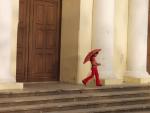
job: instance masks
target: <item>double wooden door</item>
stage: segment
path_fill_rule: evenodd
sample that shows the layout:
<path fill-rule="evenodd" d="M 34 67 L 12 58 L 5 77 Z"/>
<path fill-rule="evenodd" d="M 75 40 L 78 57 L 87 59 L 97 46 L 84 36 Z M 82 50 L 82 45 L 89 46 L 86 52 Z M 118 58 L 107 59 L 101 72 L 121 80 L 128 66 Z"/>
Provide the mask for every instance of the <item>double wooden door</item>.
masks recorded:
<path fill-rule="evenodd" d="M 59 52 L 60 46 L 59 42 L 60 38 L 60 14 L 61 6 L 60 0 L 19 0 L 19 18 L 17 48 L 17 66 L 16 77 L 18 82 L 34 82 L 49 81 L 58 80 L 59 78 Z"/>

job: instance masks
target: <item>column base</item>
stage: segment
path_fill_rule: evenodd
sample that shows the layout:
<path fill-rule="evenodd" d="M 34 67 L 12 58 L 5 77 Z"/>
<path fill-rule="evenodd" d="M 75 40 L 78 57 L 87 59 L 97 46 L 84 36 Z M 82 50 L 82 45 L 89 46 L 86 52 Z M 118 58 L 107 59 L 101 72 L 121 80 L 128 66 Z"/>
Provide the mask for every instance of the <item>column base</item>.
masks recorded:
<path fill-rule="evenodd" d="M 123 79 L 102 79 L 102 84 L 105 85 L 118 85 L 123 84 Z"/>
<path fill-rule="evenodd" d="M 133 76 L 124 76 L 124 81 L 125 83 L 138 84 L 149 84 L 150 82 L 150 77 L 142 77 L 144 78 Z"/>
<path fill-rule="evenodd" d="M 0 83 L 0 90 L 4 90 L 15 89 L 23 89 L 23 83 L 17 83 L 13 82 L 15 83 Z"/>
<path fill-rule="evenodd" d="M 146 84 L 150 83 L 150 75 L 145 71 L 127 71 L 124 77 L 124 82 L 134 84 Z"/>
<path fill-rule="evenodd" d="M 102 84 L 105 85 L 118 85 L 123 84 L 123 78 L 120 77 L 120 78 L 116 76 L 117 75 L 112 72 L 114 71 L 99 71 L 100 73 L 100 79 L 102 80 Z"/>

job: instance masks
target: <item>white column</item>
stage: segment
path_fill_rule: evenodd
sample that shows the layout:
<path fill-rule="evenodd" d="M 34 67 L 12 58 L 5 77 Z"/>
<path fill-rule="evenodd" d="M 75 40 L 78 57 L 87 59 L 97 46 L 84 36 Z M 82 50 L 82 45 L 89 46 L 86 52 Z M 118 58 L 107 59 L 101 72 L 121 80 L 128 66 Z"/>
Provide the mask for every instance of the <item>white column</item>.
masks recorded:
<path fill-rule="evenodd" d="M 115 78 L 115 76 L 113 74 L 113 62 L 114 44 L 114 14 L 115 4 L 115 0 L 94 0 L 93 13 L 93 27 L 92 48 L 101 48 L 102 50 L 98 56 L 97 59 L 102 65 L 99 69 L 101 76 L 101 78 Z"/>
<path fill-rule="evenodd" d="M 12 11 L 11 13 L 12 7 L 12 1 L 10 0 L 1 0 L 0 3 L 0 82 L 13 81 L 15 81 L 15 79 L 11 74 L 11 63 L 10 65 L 11 61 L 10 61 L 11 59 L 11 39 L 12 35 L 11 37 L 12 29 L 11 31 L 12 21 Z"/>
<path fill-rule="evenodd" d="M 21 89 L 23 88 L 23 84 L 21 83 L 16 83 L 16 77 L 14 71 L 15 73 L 16 65 L 15 66 L 13 62 L 16 62 L 16 58 L 14 58 L 16 55 L 16 51 L 13 50 L 16 50 L 17 38 L 17 30 L 18 18 L 19 4 L 19 0 L 0 0 L 0 90 L 5 89 Z"/>
<path fill-rule="evenodd" d="M 147 57 L 147 37 L 148 19 L 148 1 L 150 0 L 129 0 L 129 14 L 128 33 L 128 37 L 127 60 L 127 71 L 126 75 L 132 77 L 139 78 L 143 78 L 148 77 L 148 74 L 146 70 L 146 66 L 147 62 L 146 63 Z"/>

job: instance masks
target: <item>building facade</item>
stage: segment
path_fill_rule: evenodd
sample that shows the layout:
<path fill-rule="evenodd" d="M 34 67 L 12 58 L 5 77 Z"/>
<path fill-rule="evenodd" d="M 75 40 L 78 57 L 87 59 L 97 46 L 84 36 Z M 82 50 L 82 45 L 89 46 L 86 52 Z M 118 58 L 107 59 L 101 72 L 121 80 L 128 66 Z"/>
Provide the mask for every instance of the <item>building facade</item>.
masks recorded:
<path fill-rule="evenodd" d="M 140 83 L 138 84 L 150 83 L 150 78 L 148 73 L 149 65 L 149 53 L 150 49 L 147 48 L 150 46 L 148 35 L 148 24 L 149 0 L 12 0 L 1 0 L 0 7 L 0 49 L 0 89 L 23 88 L 23 82 L 34 82 L 51 81 L 56 80 L 71 83 L 80 84 L 82 80 L 90 72 L 90 64 L 83 65 L 83 61 L 85 56 L 91 49 L 98 48 L 102 49 L 97 59 L 102 65 L 99 67 L 100 77 L 105 85 L 129 83 Z"/>

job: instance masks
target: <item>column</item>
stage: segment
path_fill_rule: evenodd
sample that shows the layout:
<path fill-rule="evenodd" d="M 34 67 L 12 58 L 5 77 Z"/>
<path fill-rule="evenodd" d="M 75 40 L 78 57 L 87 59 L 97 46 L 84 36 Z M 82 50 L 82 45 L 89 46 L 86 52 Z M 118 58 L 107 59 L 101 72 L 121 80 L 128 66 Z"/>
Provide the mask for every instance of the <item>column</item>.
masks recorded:
<path fill-rule="evenodd" d="M 137 83 L 148 83 L 149 81 L 149 76 L 146 70 L 146 66 L 147 62 L 146 63 L 147 57 L 147 37 L 148 19 L 148 1 L 150 0 L 129 0 L 129 11 L 128 36 L 128 40 L 127 57 L 127 71 L 125 76 L 125 80 L 126 82 Z"/>
<path fill-rule="evenodd" d="M 11 56 L 11 49 L 10 51 L 11 45 L 11 35 L 12 31 L 11 33 L 12 19 L 12 14 L 11 12 L 12 8 L 11 1 L 9 0 L 2 0 L 0 4 L 0 27 L 1 25 L 0 32 L 1 35 L 0 40 L 0 54 L 1 52 L 0 57 L 0 81 L 15 81 L 15 79 L 10 73 L 11 69 L 10 65 L 12 64 L 10 64 Z"/>
<path fill-rule="evenodd" d="M 17 26 L 18 22 L 16 24 L 16 21 L 18 21 L 19 1 L 20 0 L 13 0 L 15 1 L 9 0 L 1 0 L 0 3 L 0 90 L 3 89 L 14 89 L 19 88 L 19 89 L 23 87 L 23 85 L 21 84 L 16 84 L 16 79 L 15 74 L 11 73 L 13 72 L 12 69 L 17 65 L 12 66 L 12 62 L 13 62 L 12 56 L 15 54 L 15 57 L 16 55 L 16 51 L 15 53 L 12 51 L 12 48 L 16 48 L 17 40 Z M 14 20 L 14 18 L 17 19 L 17 20 Z M 18 5 L 14 5 L 14 4 L 18 4 Z M 15 14 L 14 12 L 15 9 Z M 11 46 L 14 45 L 16 46 Z M 15 21 L 15 25 L 14 23 Z M 15 39 L 15 43 L 14 41 Z"/>
<path fill-rule="evenodd" d="M 118 84 L 122 83 L 122 81 L 118 79 L 114 72 L 114 34 L 115 24 L 114 26 L 115 18 L 115 0 L 94 0 L 93 11 L 93 27 L 92 44 L 92 48 L 101 48 L 102 50 L 98 56 L 97 58 L 98 62 L 99 62 L 102 64 L 99 68 L 100 76 L 103 80 L 105 85 L 106 84 Z"/>

